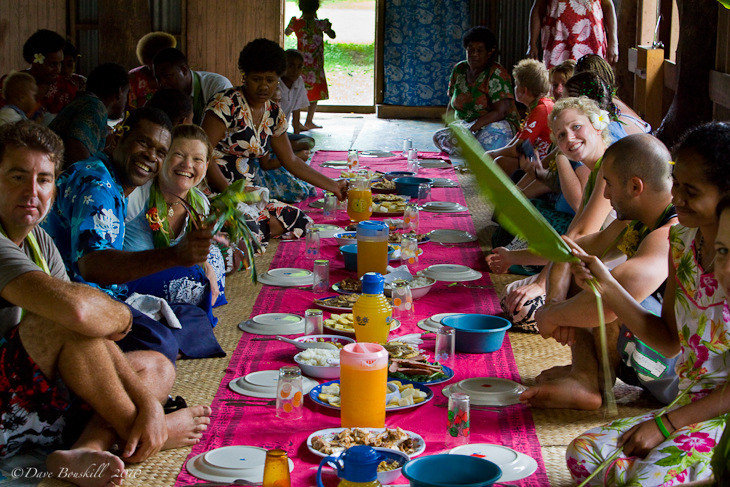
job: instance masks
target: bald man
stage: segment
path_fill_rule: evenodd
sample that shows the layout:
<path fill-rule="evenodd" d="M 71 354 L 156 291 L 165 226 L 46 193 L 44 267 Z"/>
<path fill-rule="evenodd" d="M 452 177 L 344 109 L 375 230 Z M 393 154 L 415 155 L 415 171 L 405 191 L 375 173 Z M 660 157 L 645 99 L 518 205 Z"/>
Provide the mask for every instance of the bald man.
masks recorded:
<path fill-rule="evenodd" d="M 577 242 L 590 254 L 600 256 L 605 262 L 626 259 L 612 269 L 612 274 L 633 297 L 651 311 L 659 314 L 661 310 L 661 296 L 668 273 L 669 228 L 678 222 L 672 205 L 670 153 L 662 142 L 646 133 L 626 137 L 611 145 L 603 157 L 603 168 L 606 187 L 604 194 L 616 211 L 619 218 L 602 231 L 581 238 Z M 598 337 L 598 314 L 594 295 L 573 285 L 568 264 L 554 263 L 549 273 L 548 301 L 536 314 L 537 325 L 542 336 L 571 346 L 572 364 L 547 370 L 538 376 L 536 385 L 523 393 L 520 400 L 535 407 L 555 408 L 596 409 L 602 405 L 600 374 L 600 349 Z M 609 358 L 614 371 L 623 381 L 647 389 L 659 402 L 668 403 L 677 395 L 677 380 L 673 360 L 664 357 L 645 345 L 617 320 L 612 311 L 604 307 L 609 347 Z"/>

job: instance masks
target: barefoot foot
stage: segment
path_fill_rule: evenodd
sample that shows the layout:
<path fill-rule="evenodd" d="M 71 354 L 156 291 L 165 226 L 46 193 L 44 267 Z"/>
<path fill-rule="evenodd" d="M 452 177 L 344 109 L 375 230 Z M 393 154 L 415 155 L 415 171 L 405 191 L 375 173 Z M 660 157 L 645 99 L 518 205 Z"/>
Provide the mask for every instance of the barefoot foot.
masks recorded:
<path fill-rule="evenodd" d="M 83 448 L 77 448 L 70 450 L 57 450 L 49 455 L 46 462 L 49 473 L 56 479 L 68 481 L 82 487 L 111 487 L 121 484 L 126 475 L 124 462 L 118 457 L 109 452 Z"/>
<path fill-rule="evenodd" d="M 602 398 L 598 388 L 597 381 L 593 385 L 588 385 L 589 381 L 579 380 L 572 376 L 569 376 L 540 384 L 529 388 L 520 395 L 520 401 L 533 407 L 546 408 L 558 408 L 588 410 L 595 410 L 600 408 L 602 404 Z"/>
<path fill-rule="evenodd" d="M 296 134 L 303 131 L 307 131 L 308 130 L 306 126 L 300 123 L 294 126 L 294 133 Z"/>
<path fill-rule="evenodd" d="M 305 124 L 305 129 L 308 130 L 316 129 L 320 129 L 323 127 L 318 125 L 317 125 L 313 122 L 309 122 Z"/>
<path fill-rule="evenodd" d="M 555 366 L 545 370 L 538 375 L 535 380 L 537 384 L 541 384 L 547 382 L 553 381 L 569 375 L 571 371 L 572 367 L 571 365 L 565 365 L 563 366 Z"/>
<path fill-rule="evenodd" d="M 168 431 L 168 439 L 162 449 L 172 449 L 184 446 L 189 446 L 197 444 L 210 423 L 211 408 L 207 406 L 199 405 L 192 407 L 184 408 L 167 415 L 166 416 Z"/>

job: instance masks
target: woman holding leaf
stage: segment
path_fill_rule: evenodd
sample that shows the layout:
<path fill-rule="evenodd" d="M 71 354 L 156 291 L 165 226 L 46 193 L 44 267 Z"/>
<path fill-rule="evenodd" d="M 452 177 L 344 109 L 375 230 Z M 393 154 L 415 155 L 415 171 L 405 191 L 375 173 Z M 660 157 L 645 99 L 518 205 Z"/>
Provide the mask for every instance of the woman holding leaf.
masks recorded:
<path fill-rule="evenodd" d="M 197 187 L 205 175 L 211 150 L 205 134 L 197 125 L 180 125 L 175 128 L 171 147 L 156 179 L 138 188 L 130 195 L 125 229 L 124 250 L 139 251 L 173 246 L 180 242 L 189 229 L 200 223 L 189 213 L 188 208 L 200 215 L 207 215 L 210 208 L 209 201 Z M 198 306 L 206 311 L 212 324 L 218 323 L 212 312 L 212 307 L 227 303 L 224 294 L 224 260 L 217 245 L 211 245 L 207 261 L 192 267 L 175 267 L 128 283 L 129 292 L 158 296 L 171 303 L 186 303 Z"/>
<path fill-rule="evenodd" d="M 586 432 L 572 442 L 567 451 L 568 466 L 574 478 L 579 482 L 589 478 L 597 485 L 671 485 L 709 478 L 711 474 L 710 459 L 725 426 L 725 414 L 730 412 L 730 396 L 725 389 L 730 371 L 730 310 L 727 303 L 727 285 L 730 280 L 728 253 L 730 246 L 730 201 L 722 198 L 730 191 L 730 162 L 726 157 L 730 149 L 730 123 L 715 122 L 692 129 L 676 148 L 672 195 L 680 223 L 670 230 L 669 273 L 661 317 L 648 313 L 618 284 L 597 257 L 589 256 L 571 241 L 574 253 L 582 261 L 572 267 L 578 284 L 587 289 L 590 281 L 594 281 L 606 305 L 645 343 L 666 356 L 679 355 L 676 370 L 680 379 L 680 400 L 669 410 L 620 420 Z"/>

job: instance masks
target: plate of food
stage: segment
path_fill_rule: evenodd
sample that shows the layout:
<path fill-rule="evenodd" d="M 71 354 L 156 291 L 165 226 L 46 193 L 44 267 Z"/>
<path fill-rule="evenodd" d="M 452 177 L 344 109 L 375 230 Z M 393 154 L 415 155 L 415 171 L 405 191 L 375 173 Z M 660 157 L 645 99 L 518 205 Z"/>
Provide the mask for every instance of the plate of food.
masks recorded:
<path fill-rule="evenodd" d="M 374 193 L 393 193 L 396 191 L 395 184 L 392 180 L 382 179 L 382 180 L 371 183 L 371 191 Z"/>
<path fill-rule="evenodd" d="M 372 196 L 372 205 L 373 215 L 378 216 L 392 216 L 401 215 L 404 213 L 406 205 L 408 201 L 407 197 L 401 195 L 389 194 L 377 194 Z"/>
<path fill-rule="evenodd" d="M 351 313 L 344 313 L 340 314 L 332 313 L 329 318 L 324 320 L 323 327 L 329 332 L 353 338 L 355 337 L 354 320 L 354 315 Z M 390 332 L 398 329 L 401 325 L 400 321 L 396 319 L 391 319 L 390 324 Z"/>
<path fill-rule="evenodd" d="M 319 457 L 325 457 L 343 451 L 351 446 L 357 445 L 378 446 L 398 450 L 408 454 L 411 458 L 422 454 L 426 448 L 426 442 L 421 436 L 413 432 L 397 428 L 329 428 L 316 431 L 308 437 L 306 442 L 308 450 Z"/>
<path fill-rule="evenodd" d="M 449 381 L 454 377 L 455 373 L 453 369 L 442 365 L 437 362 L 430 362 L 424 358 L 420 360 L 414 359 L 391 359 L 389 367 L 388 377 L 393 379 L 404 380 L 425 386 L 443 383 Z"/>
<path fill-rule="evenodd" d="M 326 297 L 314 300 L 315 305 L 325 310 L 337 312 L 340 311 L 350 312 L 354 304 L 360 296 L 360 294 L 352 293 L 354 294 L 346 294 Z"/>
<path fill-rule="evenodd" d="M 362 284 L 360 279 L 354 278 L 347 278 L 332 285 L 332 289 L 336 292 L 340 294 L 345 294 L 360 293 L 362 289 Z"/>
<path fill-rule="evenodd" d="M 386 412 L 394 411 L 419 407 L 432 399 L 434 395 L 432 391 L 427 387 L 419 383 L 401 379 L 401 380 L 388 380 L 389 393 L 386 397 Z M 309 392 L 309 396 L 312 401 L 322 406 L 332 409 L 340 410 L 340 379 L 322 383 L 315 387 Z"/>
<path fill-rule="evenodd" d="M 431 241 L 430 237 L 426 234 L 412 233 L 400 233 L 390 232 L 388 236 L 388 242 L 391 244 L 400 244 L 403 237 L 409 237 L 416 238 L 418 245 L 420 245 Z"/>

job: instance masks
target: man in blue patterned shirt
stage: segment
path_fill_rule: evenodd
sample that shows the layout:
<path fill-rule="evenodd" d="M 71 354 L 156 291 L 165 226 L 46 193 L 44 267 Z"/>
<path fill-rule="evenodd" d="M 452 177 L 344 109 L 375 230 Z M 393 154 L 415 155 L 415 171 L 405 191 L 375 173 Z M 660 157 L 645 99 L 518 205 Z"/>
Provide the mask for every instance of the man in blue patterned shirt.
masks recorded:
<path fill-rule="evenodd" d="M 98 287 L 117 299 L 126 300 L 126 282 L 175 266 L 189 266 L 205 262 L 211 240 L 210 232 L 204 229 L 189 231 L 179 244 L 171 247 L 138 252 L 123 251 L 124 223 L 127 210 L 127 198 L 135 188 L 146 183 L 157 174 L 171 144 L 171 124 L 168 117 L 158 109 L 142 108 L 134 112 L 125 123 L 125 131 L 110 158 L 100 153 L 91 158 L 76 163 L 57 180 L 57 200 L 44 225 L 47 232 L 53 237 L 72 280 Z M 118 343 L 133 363 L 143 363 L 134 359 L 136 355 L 147 356 L 155 351 L 161 353 L 174 363 L 180 350 L 180 344 L 199 342 L 212 337 L 215 346 L 222 353 L 206 321 L 208 330 L 189 326 L 174 330 L 132 308 L 134 325 L 128 337 Z M 169 381 L 157 381 L 154 388 L 170 390 L 174 379 L 174 369 Z"/>

